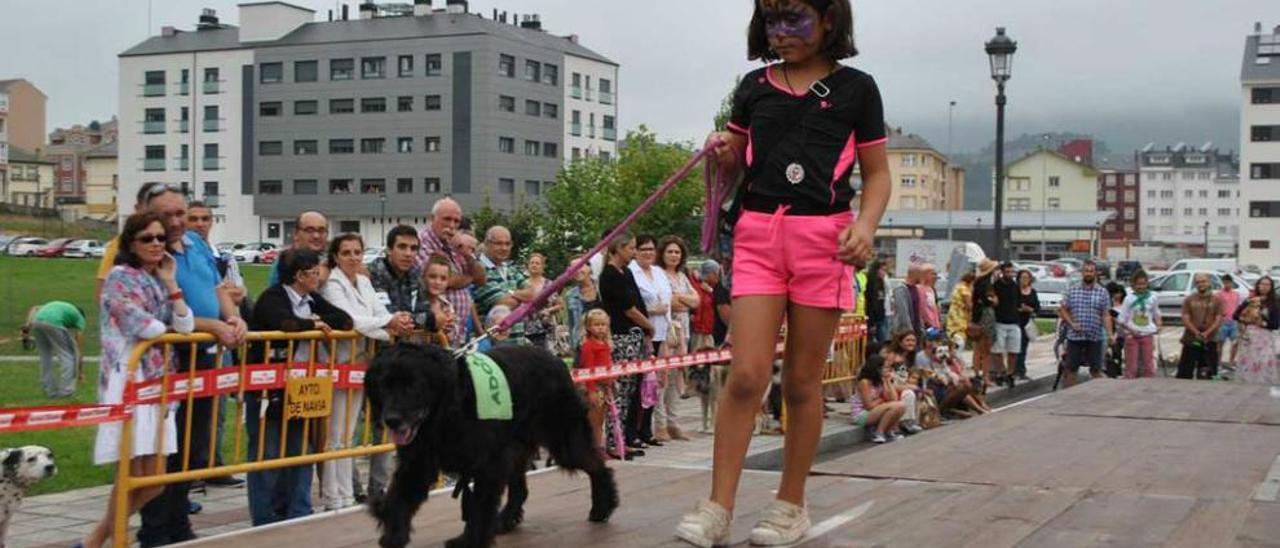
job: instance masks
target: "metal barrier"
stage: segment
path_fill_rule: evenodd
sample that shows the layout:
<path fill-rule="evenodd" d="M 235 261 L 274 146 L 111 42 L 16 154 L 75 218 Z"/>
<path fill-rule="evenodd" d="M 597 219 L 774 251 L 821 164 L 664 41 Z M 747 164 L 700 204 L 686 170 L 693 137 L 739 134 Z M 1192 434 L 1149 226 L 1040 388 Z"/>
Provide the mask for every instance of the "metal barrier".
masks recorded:
<path fill-rule="evenodd" d="M 131 494 L 141 489 L 241 473 L 256 472 L 390 452 L 395 448 L 383 438 L 375 441 L 368 404 L 362 393 L 365 365 L 376 354 L 376 343 L 353 331 L 311 332 L 251 332 L 237 349 L 224 349 L 211 334 L 167 335 L 137 344 L 128 361 L 128 379 L 134 379 L 141 360 L 148 352 L 161 351 L 167 367 L 161 379 L 126 383 L 122 403 L 51 408 L 0 409 L 0 432 L 34 430 L 122 422 L 114 504 L 117 509 L 128 509 Z M 158 421 L 153 455 L 163 473 L 145 476 L 131 475 L 136 421 L 138 406 L 157 405 L 162 410 L 178 402 L 185 413 L 176 417 L 182 436 L 175 470 L 166 469 L 164 420 Z M 589 369 L 572 369 L 575 383 L 730 361 L 729 350 L 710 350 L 678 356 L 646 359 Z M 856 376 L 865 346 L 865 322 L 845 314 L 838 327 L 830 359 L 824 368 L 823 385 L 850 383 Z M 343 432 L 351 432 L 356 409 L 363 411 L 363 430 L 355 442 L 346 435 L 330 450 L 327 436 L 335 395 L 345 390 Z M 220 447 L 216 424 L 224 396 L 233 396 L 235 410 L 224 435 L 232 436 L 232 454 L 222 466 L 213 464 Z M 246 408 L 246 397 L 266 402 L 273 391 L 280 395 L 279 431 L 269 432 L 267 409 L 261 402 L 256 410 Z M 128 547 L 128 512 L 115 512 L 112 546 Z M 207 437 L 207 449 L 200 455 L 209 466 L 192 469 L 193 430 Z M 208 428 L 195 428 L 196 401 L 209 400 Z M 246 457 L 248 425 L 245 419 L 257 421 L 256 454 Z M 288 440 L 289 428 L 302 428 L 300 454 L 290 455 Z M 266 458 L 266 435 L 279 436 L 279 457 Z M 204 369 L 196 367 L 202 352 L 210 352 L 215 363 Z M 261 363 L 249 363 L 253 347 L 261 348 Z M 358 357 L 353 363 L 337 362 L 340 346 L 348 357 Z M 180 372 L 171 367 L 179 356 L 190 366 Z M 780 355 L 785 347 L 785 332 L 776 348 Z M 233 364 L 222 365 L 227 352 L 234 356 Z"/>

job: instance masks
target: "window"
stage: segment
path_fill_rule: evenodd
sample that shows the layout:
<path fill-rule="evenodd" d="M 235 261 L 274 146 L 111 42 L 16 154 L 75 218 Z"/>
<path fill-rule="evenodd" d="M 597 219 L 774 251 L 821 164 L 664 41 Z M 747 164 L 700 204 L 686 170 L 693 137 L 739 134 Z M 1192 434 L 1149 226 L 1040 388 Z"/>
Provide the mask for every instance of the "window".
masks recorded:
<path fill-rule="evenodd" d="M 1104 194 L 1104 201 L 1108 203 L 1112 203 L 1116 201 L 1116 192 L 1113 190 L 1107 190 Z"/>
<path fill-rule="evenodd" d="M 165 153 L 165 147 L 162 145 L 151 145 L 145 147 L 144 152 L 145 156 L 144 165 L 144 171 L 164 171 Z"/>
<path fill-rule="evenodd" d="M 339 221 L 339 233 L 360 233 L 360 221 Z"/>
<path fill-rule="evenodd" d="M 360 183 L 360 188 L 361 194 L 384 194 L 386 191 L 385 179 L 362 179 Z"/>
<path fill-rule="evenodd" d="M 1174 196 L 1174 192 L 1171 190 L 1161 190 L 1160 192 L 1160 196 L 1161 198 L 1172 199 Z"/>
<path fill-rule="evenodd" d="M 366 138 L 361 140 L 361 153 L 366 154 L 379 154 L 384 152 L 386 138 Z"/>
<path fill-rule="evenodd" d="M 1252 218 L 1280 218 L 1280 201 L 1249 201 L 1249 216 Z"/>
<path fill-rule="evenodd" d="M 217 181 L 205 181 L 203 184 L 203 196 L 208 205 L 212 207 L 217 207 L 217 200 L 219 196 L 219 185 Z"/>
<path fill-rule="evenodd" d="M 259 144 L 259 156 L 280 156 L 283 152 L 283 145 L 282 141 L 261 141 Z"/>
<path fill-rule="evenodd" d="M 1151 154 L 1148 158 L 1149 163 L 1159 165 L 1165 165 L 1169 164 L 1171 160 L 1171 155 L 1164 153 L 1157 154 Z"/>
<path fill-rule="evenodd" d="M 1137 229 L 1137 227 L 1136 223 L 1126 223 L 1125 226 L 1125 231 L 1129 233 L 1135 233 Z"/>
<path fill-rule="evenodd" d="M 505 112 L 515 112 L 515 98 L 510 96 L 499 96 L 499 110 Z"/>
<path fill-rule="evenodd" d="M 1280 179 L 1280 163 L 1251 163 L 1250 175 L 1252 179 Z"/>
<path fill-rule="evenodd" d="M 1188 216 L 1188 217 L 1193 215 L 1193 208 L 1184 208 L 1183 213 L 1184 216 Z"/>
<path fill-rule="evenodd" d="M 351 139 L 329 139 L 329 150 L 330 154 L 350 154 L 354 152 L 354 141 Z"/>
<path fill-rule="evenodd" d="M 1212 177 L 1212 173 L 1210 172 L 1199 172 L 1197 178 L 1200 180 L 1210 180 Z"/>
<path fill-rule="evenodd" d="M 515 139 L 510 137 L 499 137 L 499 151 L 503 153 L 514 153 L 514 149 Z"/>
<path fill-rule="evenodd" d="M 265 84 L 271 84 L 283 82 L 283 64 L 279 62 L 263 63 L 260 66 L 260 83 Z"/>
<path fill-rule="evenodd" d="M 437 76 L 441 76 L 443 71 L 443 63 L 441 54 L 427 54 L 425 57 L 425 64 L 426 76 L 430 77 Z"/>
<path fill-rule="evenodd" d="M 204 132 L 218 132 L 219 112 L 218 106 L 214 105 L 204 107 Z"/>
<path fill-rule="evenodd" d="M 553 158 L 558 158 L 558 144 L 551 142 L 545 142 L 542 147 L 544 157 Z"/>
<path fill-rule="evenodd" d="M 553 86 L 558 86 L 558 68 L 556 65 L 548 64 L 543 64 L 542 83 Z"/>
<path fill-rule="evenodd" d="M 344 59 L 334 59 L 330 60 L 330 80 L 351 80 L 354 76 L 354 60 L 349 57 Z"/>
<path fill-rule="evenodd" d="M 215 170 L 219 169 L 219 162 L 220 158 L 219 153 L 219 145 L 215 143 L 203 144 L 203 170 Z"/>
<path fill-rule="evenodd" d="M 1061 181 L 1059 176 L 1050 176 L 1048 182 L 1048 186 L 1051 188 L 1059 188 L 1061 185 Z"/>
<path fill-rule="evenodd" d="M 316 140 L 294 140 L 294 155 L 314 155 L 318 153 L 318 145 Z"/>
<path fill-rule="evenodd" d="M 330 114 L 354 113 L 354 99 L 331 99 L 329 102 L 329 110 Z"/>
<path fill-rule="evenodd" d="M 279 195 L 283 193 L 283 182 L 279 180 L 261 180 L 259 183 L 259 194 L 266 195 Z"/>
<path fill-rule="evenodd" d="M 363 79 L 380 79 L 385 77 L 385 69 L 386 57 L 367 57 L 361 59 L 361 73 Z"/>
<path fill-rule="evenodd" d="M 1161 208 L 1160 211 L 1160 215 L 1163 216 L 1170 217 L 1168 216 L 1173 216 L 1173 208 Z"/>
<path fill-rule="evenodd" d="M 397 151 L 400 153 L 412 153 L 412 146 L 413 138 L 409 137 L 399 137 L 397 140 Z"/>
<path fill-rule="evenodd" d="M 1148 190 L 1147 193 L 1147 197 L 1150 198 L 1155 198 L 1156 196 L 1156 191 L 1154 190 Z"/>
<path fill-rule="evenodd" d="M 259 114 L 263 117 L 276 117 L 282 114 L 282 102 L 260 102 Z"/>
<path fill-rule="evenodd" d="M 1156 209 L 1154 208 L 1147 208 L 1146 213 L 1150 216 L 1156 216 Z"/>
<path fill-rule="evenodd" d="M 1208 216 L 1208 212 L 1207 208 L 1198 208 L 1197 212 L 1198 216 Z"/>
<path fill-rule="evenodd" d="M 499 75 L 514 78 L 515 74 L 515 60 L 514 56 L 504 54 L 500 54 L 498 69 Z"/>
<path fill-rule="evenodd" d="M 442 109 L 442 99 L 440 95 L 427 95 L 425 98 L 425 103 L 424 110 L 431 111 L 438 111 Z"/>
<path fill-rule="evenodd" d="M 1270 240 L 1250 240 L 1249 245 L 1250 249 L 1256 249 L 1265 250 L 1270 248 Z"/>
<path fill-rule="evenodd" d="M 1184 198 L 1191 198 L 1194 196 L 1194 192 L 1191 190 L 1184 190 Z"/>
<path fill-rule="evenodd" d="M 525 180 L 525 194 L 530 195 L 536 195 L 540 194 L 540 185 L 538 181 L 534 180 Z"/>
<path fill-rule="evenodd" d="M 526 100 L 526 114 L 532 116 L 541 116 L 541 102 L 532 100 Z"/>
<path fill-rule="evenodd" d="M 382 97 L 377 97 L 373 98 L 361 98 L 361 113 L 381 113 L 386 112 L 386 99 Z"/>
<path fill-rule="evenodd" d="M 500 178 L 498 182 L 498 192 L 501 194 L 515 194 L 515 179 Z"/>
<path fill-rule="evenodd" d="M 431 194 L 438 193 L 441 191 L 441 187 L 440 178 L 430 177 L 424 179 L 425 192 Z"/>
<path fill-rule="evenodd" d="M 318 180 L 310 179 L 293 180 L 293 194 L 298 195 L 314 195 L 318 194 Z"/>
<path fill-rule="evenodd" d="M 398 178 L 396 181 L 396 192 L 402 194 L 409 194 L 413 192 L 413 178 Z"/>
<path fill-rule="evenodd" d="M 541 143 L 537 141 L 531 141 L 525 140 L 525 154 L 529 156 L 537 156 L 541 155 Z"/>
<path fill-rule="evenodd" d="M 1231 214 L 1231 208 L 1218 208 L 1217 211 L 1218 216 L 1230 216 Z"/>
<path fill-rule="evenodd" d="M 1161 174 L 1162 178 L 1162 180 L 1169 181 L 1173 180 L 1173 173 L 1171 172 L 1165 172 Z"/>
<path fill-rule="evenodd" d="M 1136 218 L 1137 212 L 1134 207 L 1126 207 L 1124 211 L 1124 219 L 1128 220 Z"/>
<path fill-rule="evenodd" d="M 900 198 L 900 209 L 907 209 L 911 210 L 916 209 L 917 200 L 915 196 L 904 196 Z"/>
<path fill-rule="evenodd" d="M 581 99 L 583 96 L 581 84 L 582 82 L 582 75 L 576 72 L 572 74 L 571 81 L 571 97 L 577 99 Z"/>
<path fill-rule="evenodd" d="M 204 89 L 204 93 L 209 94 L 218 93 L 218 85 L 220 82 L 220 73 L 218 67 L 209 67 L 204 69 L 203 75 Z"/>
<path fill-rule="evenodd" d="M 149 108 L 144 110 L 144 133 L 150 134 L 163 133 L 165 121 L 165 110 L 162 108 Z"/>
<path fill-rule="evenodd" d="M 603 104 L 614 104 L 611 81 L 606 79 L 599 79 L 599 88 L 600 102 Z"/>
<path fill-rule="evenodd" d="M 1229 190 L 1219 190 L 1217 193 L 1217 197 L 1221 199 L 1222 198 L 1231 198 L 1231 191 Z"/>
<path fill-rule="evenodd" d="M 916 176 L 903 176 L 901 180 L 902 186 L 904 188 L 914 188 L 916 185 Z"/>
<path fill-rule="evenodd" d="M 1267 104 L 1280 103 L 1280 87 L 1260 87 L 1252 89 L 1252 104 Z"/>
<path fill-rule="evenodd" d="M 441 138 L 438 136 L 427 136 L 424 141 L 424 151 L 429 153 L 441 151 Z"/>
<path fill-rule="evenodd" d="M 616 135 L 615 120 L 613 116 L 609 115 L 604 115 L 602 120 L 603 136 L 604 140 L 612 141 L 616 140 Z"/>
<path fill-rule="evenodd" d="M 1208 198 L 1208 191 L 1206 190 L 1200 190 L 1198 193 L 1198 197 L 1201 198 Z"/>
<path fill-rule="evenodd" d="M 329 190 L 330 194 L 352 194 L 352 181 L 349 179 L 331 179 L 329 182 Z"/>
<path fill-rule="evenodd" d="M 1047 198 L 1046 202 L 1047 204 L 1047 209 L 1052 210 L 1056 210 L 1060 209 L 1061 205 L 1060 198 Z"/>
<path fill-rule="evenodd" d="M 1183 172 L 1182 175 L 1182 179 L 1185 180 L 1194 180 L 1195 176 L 1195 172 Z"/>
<path fill-rule="evenodd" d="M 1131 203 L 1136 201 L 1136 190 L 1126 190 L 1123 195 L 1125 203 Z"/>
<path fill-rule="evenodd" d="M 318 61 L 310 60 L 312 61 L 296 61 L 294 64 L 294 72 L 295 82 L 314 82 L 318 81 Z"/>
<path fill-rule="evenodd" d="M 400 55 L 398 58 L 398 77 L 409 77 L 413 76 L 414 57 L 411 55 Z"/>
<path fill-rule="evenodd" d="M 413 110 L 413 96 L 398 96 L 397 99 L 397 112 L 408 112 Z"/>
<path fill-rule="evenodd" d="M 558 119 L 558 105 L 553 103 L 545 103 L 543 106 L 543 112 L 546 117 L 552 119 Z"/>
<path fill-rule="evenodd" d="M 144 75 L 144 87 L 143 96 L 161 96 L 165 95 L 165 89 L 166 77 L 164 71 L 146 71 Z"/>
<path fill-rule="evenodd" d="M 915 167 L 917 164 L 917 159 L 916 155 L 912 154 L 904 154 L 902 157 L 902 167 Z"/>
<path fill-rule="evenodd" d="M 541 63 L 533 60 L 526 60 L 524 75 L 525 73 L 525 79 L 532 82 L 539 82 L 541 79 Z"/>
<path fill-rule="evenodd" d="M 314 100 L 299 100 L 294 102 L 295 107 L 294 112 L 295 115 L 314 115 L 318 113 L 318 101 Z"/>

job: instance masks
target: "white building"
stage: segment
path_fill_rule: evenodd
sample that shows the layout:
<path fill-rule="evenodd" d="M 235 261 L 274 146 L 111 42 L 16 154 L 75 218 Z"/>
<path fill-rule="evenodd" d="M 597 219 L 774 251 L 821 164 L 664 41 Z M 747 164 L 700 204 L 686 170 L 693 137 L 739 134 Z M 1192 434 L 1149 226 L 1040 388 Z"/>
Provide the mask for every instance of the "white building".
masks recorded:
<path fill-rule="evenodd" d="M 1220 152 L 1210 142 L 1196 149 L 1181 143 L 1158 150 L 1153 143 L 1148 145 L 1138 153 L 1142 215 L 1141 240 L 1203 250 L 1207 238 L 1209 255 L 1234 256 L 1236 240 L 1240 232 L 1240 189 L 1238 160 L 1229 152 Z"/>
<path fill-rule="evenodd" d="M 566 107 L 565 123 L 566 162 L 593 155 L 607 160 L 617 154 L 617 114 L 618 66 L 585 57 L 567 54 L 564 63 L 568 80 L 565 87 L 564 103 Z"/>
<path fill-rule="evenodd" d="M 258 223 L 253 213 L 253 195 L 240 192 L 244 173 L 243 72 L 254 63 L 253 48 L 240 45 L 238 28 L 223 24 L 207 9 L 195 31 L 181 33 L 167 26 L 159 36 L 127 50 L 119 56 L 118 202 L 124 214 L 131 208 L 138 189 L 147 182 L 161 182 L 185 189 L 192 200 L 202 200 L 214 207 L 216 221 L 212 241 L 255 241 L 259 238 Z"/>
<path fill-rule="evenodd" d="M 1280 200 L 1280 26 L 1275 27 L 1270 34 L 1264 34 L 1261 24 L 1256 24 L 1253 35 L 1247 36 L 1242 71 L 1242 132 L 1241 161 L 1244 167 L 1241 202 L 1248 213 L 1241 218 L 1241 230 L 1239 238 L 1239 258 L 1241 264 L 1272 268 L 1280 265 Z"/>

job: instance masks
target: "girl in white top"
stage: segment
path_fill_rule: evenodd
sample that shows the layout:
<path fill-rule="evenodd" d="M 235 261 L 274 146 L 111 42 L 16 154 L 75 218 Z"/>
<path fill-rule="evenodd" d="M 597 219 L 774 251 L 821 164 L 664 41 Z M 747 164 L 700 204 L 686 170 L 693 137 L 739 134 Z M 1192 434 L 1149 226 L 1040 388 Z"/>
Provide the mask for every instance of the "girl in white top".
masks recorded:
<path fill-rule="evenodd" d="M 347 233 L 339 236 L 332 241 L 328 250 L 329 276 L 322 290 L 322 297 L 351 316 L 355 330 L 370 339 L 389 341 L 393 335 L 412 329 L 412 317 L 405 313 L 391 314 L 378 296 L 365 272 L 363 262 L 364 245 L 360 235 Z M 363 391 L 359 389 L 335 389 L 326 445 L 328 451 L 350 447 L 364 400 Z M 321 503 L 327 512 L 355 505 L 352 480 L 353 459 L 326 460 L 322 466 Z M 336 364 L 365 363 L 369 355 L 365 354 L 369 340 L 340 340 L 337 344 Z"/>

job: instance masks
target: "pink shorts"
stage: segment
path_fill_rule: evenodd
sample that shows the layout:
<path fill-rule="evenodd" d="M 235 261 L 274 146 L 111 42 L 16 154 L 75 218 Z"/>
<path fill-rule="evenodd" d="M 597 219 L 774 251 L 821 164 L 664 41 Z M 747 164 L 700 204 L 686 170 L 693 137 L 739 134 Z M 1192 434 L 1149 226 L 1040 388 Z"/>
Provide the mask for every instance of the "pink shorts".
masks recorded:
<path fill-rule="evenodd" d="M 824 216 L 785 215 L 785 209 L 769 214 L 743 210 L 735 226 L 733 245 L 732 297 L 759 296 L 785 296 L 793 303 L 814 308 L 854 310 L 853 267 L 838 260 L 838 234 L 854 221 L 854 214 L 850 212 Z"/>

